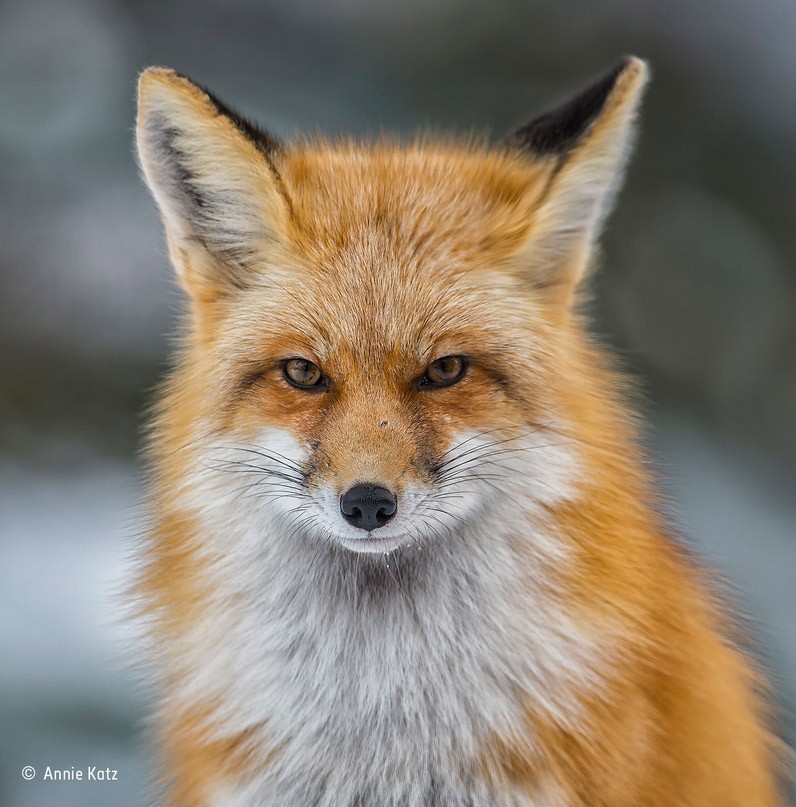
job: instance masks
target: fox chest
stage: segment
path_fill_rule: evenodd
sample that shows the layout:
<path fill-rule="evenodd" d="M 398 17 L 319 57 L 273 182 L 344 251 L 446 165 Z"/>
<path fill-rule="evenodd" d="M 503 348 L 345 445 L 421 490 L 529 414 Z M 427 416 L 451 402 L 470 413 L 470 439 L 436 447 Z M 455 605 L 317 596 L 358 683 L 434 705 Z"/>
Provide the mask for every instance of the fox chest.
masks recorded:
<path fill-rule="evenodd" d="M 342 669 L 335 673 L 327 667 L 325 683 L 315 689 L 306 681 L 300 697 L 286 689 L 272 700 L 271 716 L 262 725 L 263 764 L 254 766 L 246 778 L 231 789 L 224 789 L 216 803 L 228 806 L 279 805 L 283 807 L 530 807 L 553 803 L 542 792 L 528 793 L 490 780 L 484 771 L 489 739 L 496 733 L 515 736 L 525 730 L 521 718 L 522 711 L 505 680 L 501 691 L 488 675 L 479 688 L 464 680 L 460 669 L 432 670 L 427 666 L 412 671 L 397 663 L 391 674 L 379 663 L 371 671 L 354 661 L 357 652 L 348 652 L 350 666 L 339 659 Z M 352 679 L 348 675 L 375 676 L 367 681 Z"/>
<path fill-rule="evenodd" d="M 452 615 L 438 602 L 435 608 L 417 601 L 414 610 L 405 599 L 399 607 L 392 603 L 374 617 L 356 618 L 343 611 L 327 621 L 311 613 L 277 626 L 266 624 L 221 633 L 214 643 L 214 658 L 222 685 L 217 691 L 228 734 L 250 730 L 259 758 L 238 782 L 218 788 L 213 803 L 230 807 L 264 805 L 287 807 L 498 807 L 530 807 L 561 802 L 541 790 L 530 793 L 488 780 L 486 761 L 494 738 L 523 737 L 527 747 L 532 745 L 524 709 L 530 689 L 545 690 L 541 667 L 535 682 L 520 647 L 495 629 L 468 619 L 465 605 Z M 259 637 L 246 648 L 233 647 L 235 637 Z M 420 605 L 437 620 L 417 616 Z M 556 688 L 551 683 L 544 696 L 551 698 Z"/>

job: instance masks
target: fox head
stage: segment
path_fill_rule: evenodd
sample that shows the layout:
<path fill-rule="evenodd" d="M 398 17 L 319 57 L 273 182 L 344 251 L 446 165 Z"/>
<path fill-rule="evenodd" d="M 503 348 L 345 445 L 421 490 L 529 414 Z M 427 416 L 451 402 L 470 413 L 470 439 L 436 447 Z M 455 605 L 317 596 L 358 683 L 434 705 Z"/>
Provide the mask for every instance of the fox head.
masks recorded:
<path fill-rule="evenodd" d="M 577 447 L 589 420 L 593 383 L 577 311 L 578 292 L 625 166 L 647 67 L 630 57 L 570 101 L 542 115 L 492 148 L 479 143 L 418 139 L 409 143 L 304 141 L 284 144 L 233 112 L 213 95 L 171 70 L 152 67 L 141 75 L 137 141 L 141 167 L 162 214 L 171 261 L 191 303 L 187 338 L 161 417 L 163 463 L 185 461 L 175 476 L 173 488 L 193 493 L 205 508 L 215 495 L 234 505 L 235 518 L 264 525 L 295 545 L 306 543 L 342 554 L 430 550 L 469 525 L 520 525 L 534 512 L 568 496 L 584 474 Z"/>

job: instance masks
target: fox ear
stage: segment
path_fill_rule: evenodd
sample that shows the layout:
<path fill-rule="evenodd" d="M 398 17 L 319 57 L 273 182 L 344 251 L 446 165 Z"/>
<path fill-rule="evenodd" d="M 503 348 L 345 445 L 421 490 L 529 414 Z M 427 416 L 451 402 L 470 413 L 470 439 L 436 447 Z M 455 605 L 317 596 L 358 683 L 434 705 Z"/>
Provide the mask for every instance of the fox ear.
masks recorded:
<path fill-rule="evenodd" d="M 137 147 L 140 164 L 164 221 L 171 259 L 185 288 L 197 299 L 210 300 L 233 288 L 245 286 L 254 256 L 273 253 L 283 241 L 290 205 L 275 164 L 283 148 L 277 140 L 243 119 L 208 92 L 170 69 L 149 67 L 140 77 L 138 96 Z"/>
<path fill-rule="evenodd" d="M 531 201 L 531 224 L 526 242 L 517 257 L 523 273 L 530 277 L 535 286 L 552 290 L 566 299 L 585 273 L 592 249 L 611 207 L 621 182 L 624 167 L 632 146 L 634 122 L 648 72 L 645 62 L 631 56 L 563 105 L 541 115 L 506 138 L 503 145 L 530 157 L 544 170 L 541 192 L 537 189 Z"/>

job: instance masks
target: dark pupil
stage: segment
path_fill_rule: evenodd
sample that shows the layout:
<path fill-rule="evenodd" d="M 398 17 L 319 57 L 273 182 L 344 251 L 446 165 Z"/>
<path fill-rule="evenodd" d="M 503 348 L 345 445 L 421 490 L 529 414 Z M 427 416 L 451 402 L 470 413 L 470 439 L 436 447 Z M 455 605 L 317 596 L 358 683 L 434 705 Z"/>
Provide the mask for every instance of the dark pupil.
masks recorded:
<path fill-rule="evenodd" d="M 446 358 L 440 360 L 436 365 L 436 375 L 443 380 L 450 380 L 458 374 L 459 368 L 459 361 L 455 358 Z"/>
<path fill-rule="evenodd" d="M 291 362 L 289 367 L 291 378 L 298 383 L 310 385 L 316 382 L 317 370 L 314 364 L 308 361 L 295 360 Z"/>

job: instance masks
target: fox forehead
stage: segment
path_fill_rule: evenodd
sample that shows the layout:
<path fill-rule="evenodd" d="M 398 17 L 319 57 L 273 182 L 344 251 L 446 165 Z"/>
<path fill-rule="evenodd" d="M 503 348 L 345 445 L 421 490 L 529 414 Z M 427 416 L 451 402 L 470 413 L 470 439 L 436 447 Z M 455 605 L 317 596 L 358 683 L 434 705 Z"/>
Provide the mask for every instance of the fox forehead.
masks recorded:
<path fill-rule="evenodd" d="M 315 143 L 292 149 L 277 164 L 292 197 L 288 247 L 278 268 L 263 254 L 259 281 L 230 301 L 231 321 L 251 330 L 288 355 L 290 343 L 321 360 L 344 355 L 394 364 L 410 357 L 419 362 L 477 345 L 499 349 L 512 325 L 532 323 L 535 301 L 525 285 L 499 267 L 528 229 L 528 213 L 519 209 L 518 199 L 526 199 L 536 173 L 514 157 L 477 148 Z M 521 300 L 521 315 L 512 320 Z"/>
<path fill-rule="evenodd" d="M 544 171 L 508 152 L 494 151 L 475 144 L 414 143 L 403 146 L 388 140 L 375 143 L 309 143 L 285 153 L 277 165 L 290 191 L 295 235 L 305 253 L 323 268 L 334 269 L 340 257 L 357 245 L 369 247 L 375 260 L 388 254 L 399 263 L 411 265 L 415 261 L 434 259 L 470 260 L 490 254 L 494 257 L 512 249 L 528 228 L 528 212 L 520 202 L 529 198 L 529 188 L 542 183 Z"/>
<path fill-rule="evenodd" d="M 219 356 L 248 363 L 259 360 L 284 359 L 299 356 L 321 364 L 324 370 L 344 369 L 346 375 L 365 374 L 384 376 L 387 369 L 400 376 L 414 375 L 435 359 L 450 355 L 464 355 L 496 367 L 523 357 L 530 362 L 538 352 L 549 353 L 552 348 L 551 328 L 540 305 L 524 290 L 501 284 L 495 274 L 479 266 L 483 279 L 473 278 L 466 264 L 437 273 L 427 266 L 401 270 L 386 257 L 364 262 L 353 249 L 334 276 L 316 268 L 274 285 L 266 280 L 243 291 L 228 303 L 227 327 L 218 330 Z"/>

